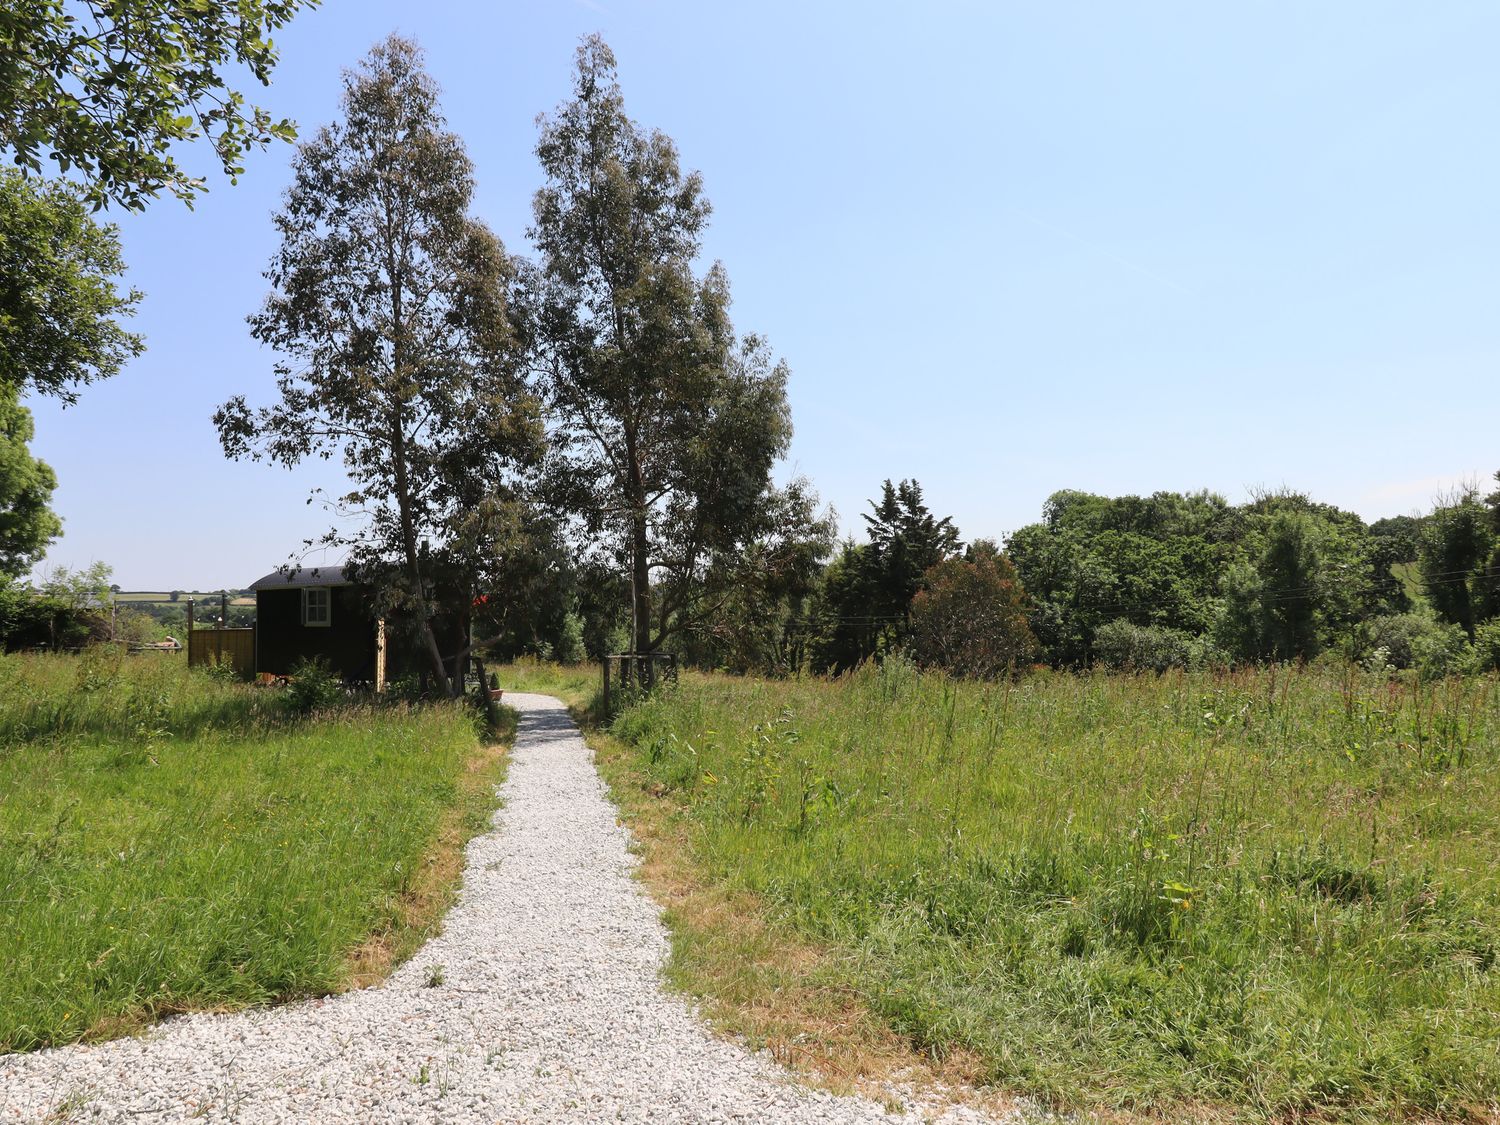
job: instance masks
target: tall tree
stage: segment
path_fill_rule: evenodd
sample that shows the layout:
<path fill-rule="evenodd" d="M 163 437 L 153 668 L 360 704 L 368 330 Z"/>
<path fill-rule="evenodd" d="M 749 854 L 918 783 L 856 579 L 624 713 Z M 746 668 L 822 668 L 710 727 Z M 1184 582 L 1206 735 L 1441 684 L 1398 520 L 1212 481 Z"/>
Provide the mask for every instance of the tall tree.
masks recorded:
<path fill-rule="evenodd" d="M 264 86 L 278 58 L 270 34 L 317 0 L 9 0 L 0 10 L 0 145 L 24 171 L 41 173 L 48 156 L 60 171 L 83 179 L 90 201 L 98 207 L 112 201 L 134 210 L 164 189 L 190 202 L 204 181 L 179 166 L 173 149 L 182 142 L 207 136 L 227 176 L 238 176 L 247 150 L 296 135 L 292 124 L 246 102 L 225 77 L 232 68 L 242 68 Z"/>
<path fill-rule="evenodd" d="M 1258 567 L 1262 588 L 1263 637 L 1268 655 L 1280 661 L 1315 656 L 1319 644 L 1318 613 L 1322 600 L 1319 596 L 1325 549 L 1319 525 L 1304 511 L 1280 510 L 1272 516 L 1265 532 L 1263 548 Z"/>
<path fill-rule="evenodd" d="M 905 479 L 897 485 L 884 481 L 880 501 L 870 500 L 871 512 L 864 515 L 869 542 L 858 545 L 848 541 L 825 572 L 813 616 L 816 636 L 811 655 L 813 668 L 822 672 L 846 670 L 902 642 L 907 636 L 912 599 L 923 584 L 925 574 L 956 552 L 961 542 L 950 517 L 936 518 L 926 505 L 919 483 Z"/>
<path fill-rule="evenodd" d="M 758 337 L 737 338 L 730 321 L 728 277 L 717 263 L 700 276 L 693 271 L 710 208 L 697 173 L 683 173 L 672 140 L 638 125 L 625 115 L 613 53 L 596 35 L 580 44 L 572 97 L 542 122 L 537 154 L 547 180 L 535 199 L 532 236 L 543 257 L 537 287 L 537 331 L 546 396 L 554 421 L 556 493 L 603 552 L 625 558 L 632 589 L 632 646 L 647 653 L 703 616 L 704 575 L 743 546 L 770 500 L 770 469 L 789 444 L 791 429 L 785 394 L 786 369 Z"/>
<path fill-rule="evenodd" d="M 1496 540 L 1491 511 L 1478 499 L 1477 490 L 1467 489 L 1437 505 L 1424 522 L 1419 549 L 1419 568 L 1428 600 L 1441 618 L 1462 628 L 1472 638 L 1485 610 L 1489 592 L 1485 574 Z"/>
<path fill-rule="evenodd" d="M 77 191 L 67 184 L 45 185 L 28 182 L 16 172 L 0 168 L 0 388 L 51 395 L 67 403 L 76 402 L 78 386 L 115 374 L 124 362 L 142 351 L 141 338 L 122 329 L 118 319 L 132 315 L 141 295 L 133 289 L 121 293 L 115 280 L 124 269 L 116 227 L 94 223 Z"/>
<path fill-rule="evenodd" d="M 266 274 L 274 289 L 250 321 L 253 335 L 288 357 L 275 366 L 280 403 L 252 411 L 238 395 L 214 415 L 226 455 L 290 464 L 340 451 L 352 488 L 340 501 L 342 511 L 364 515 L 364 525 L 349 532 L 333 529 L 323 541 L 348 547 L 355 568 L 380 583 L 391 609 L 409 619 L 437 679 L 456 691 L 433 627 L 441 578 L 449 596 L 463 597 L 481 559 L 512 526 L 513 474 L 528 467 L 541 439 L 533 402 L 526 393 L 506 303 L 515 269 L 497 237 L 469 214 L 474 187 L 471 163 L 440 112 L 437 85 L 425 72 L 415 43 L 392 35 L 344 78 L 343 121 L 326 127 L 297 151 L 293 182 L 274 221 L 283 241 Z"/>
<path fill-rule="evenodd" d="M 902 480 L 897 486 L 888 480 L 883 482 L 881 500 L 871 502 L 872 512 L 864 515 L 871 546 L 865 561 L 870 570 L 870 585 L 875 598 L 871 613 L 904 628 L 913 598 L 921 587 L 924 574 L 956 552 L 960 545 L 959 535 L 950 517 L 936 518 L 926 505 L 920 484 L 914 480 Z"/>
<path fill-rule="evenodd" d="M 0 586 L 24 574 L 44 553 L 49 543 L 61 535 L 61 522 L 48 506 L 57 478 L 48 465 L 32 456 L 28 446 L 33 434 L 31 413 L 20 404 L 16 389 L 0 384 Z"/>

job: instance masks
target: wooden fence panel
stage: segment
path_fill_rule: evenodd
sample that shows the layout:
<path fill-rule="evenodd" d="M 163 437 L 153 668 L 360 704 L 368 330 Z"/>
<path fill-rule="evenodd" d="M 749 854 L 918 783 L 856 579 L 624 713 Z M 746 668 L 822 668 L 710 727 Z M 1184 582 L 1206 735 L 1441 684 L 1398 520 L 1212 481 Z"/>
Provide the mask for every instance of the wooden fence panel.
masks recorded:
<path fill-rule="evenodd" d="M 190 667 L 215 663 L 228 660 L 240 675 L 249 677 L 255 671 L 255 628 L 231 628 L 231 629 L 195 630 L 188 634 L 188 662 Z"/>

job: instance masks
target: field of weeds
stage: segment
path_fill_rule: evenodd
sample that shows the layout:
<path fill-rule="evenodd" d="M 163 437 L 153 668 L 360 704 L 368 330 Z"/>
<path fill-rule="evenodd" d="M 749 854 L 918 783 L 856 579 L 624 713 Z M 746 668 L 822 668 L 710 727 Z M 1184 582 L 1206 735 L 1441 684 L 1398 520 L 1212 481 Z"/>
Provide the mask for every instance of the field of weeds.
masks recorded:
<path fill-rule="evenodd" d="M 99 648 L 81 656 L 0 656 L 0 1014 L 0 1050 L 19 1050 L 127 1032 L 162 1014 L 191 1009 L 233 1008 L 328 992 L 375 978 L 418 945 L 451 898 L 461 867 L 462 841 L 487 824 L 500 764 L 499 747 L 481 747 L 472 715 L 456 705 L 415 708 L 316 698 L 315 694 L 254 687 L 186 668 L 182 656 L 137 656 Z"/>
<path fill-rule="evenodd" d="M 1493 1120 L 1500 1097 L 1500 790 L 1500 682 L 1493 678 L 1416 683 L 1341 668 L 1147 676 L 1037 674 L 999 685 L 958 684 L 894 660 L 838 681 L 779 682 L 698 676 L 618 717 L 604 768 L 629 809 L 655 808 L 698 879 L 751 904 L 771 934 L 821 952 L 813 984 L 823 993 L 852 995 L 894 1034 L 935 1058 L 962 1055 L 973 1077 L 1065 1106 L 1220 1119 Z M 693 992 L 745 1009 L 774 1009 L 800 959 L 748 973 L 736 912 L 678 913 L 676 974 Z"/>

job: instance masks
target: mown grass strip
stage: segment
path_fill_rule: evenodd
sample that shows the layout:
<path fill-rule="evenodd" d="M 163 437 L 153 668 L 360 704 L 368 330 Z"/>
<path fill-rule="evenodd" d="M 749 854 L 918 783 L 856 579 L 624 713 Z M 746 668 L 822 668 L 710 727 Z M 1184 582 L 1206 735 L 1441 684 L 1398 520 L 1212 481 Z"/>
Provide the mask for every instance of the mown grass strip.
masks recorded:
<path fill-rule="evenodd" d="M 372 981 L 413 950 L 438 922 L 461 873 L 463 842 L 487 823 L 502 762 L 497 747 L 480 747 L 472 715 L 459 708 L 347 707 L 308 718 L 288 716 L 273 692 L 221 682 L 160 663 L 127 662 L 98 677 L 77 660 L 6 658 L 0 728 L 12 733 L 0 749 L 0 1012 L 0 1049 L 15 1050 L 119 1034 L 172 1011 L 234 1008 L 318 994 Z M 15 715 L 15 698 L 24 690 L 28 716 L 44 711 L 65 717 L 43 734 Z M 147 723 L 137 728 L 143 700 L 151 708 Z"/>
<path fill-rule="evenodd" d="M 1500 687 L 1494 679 L 1415 684 L 1338 669 L 1156 677 L 1039 676 L 992 687 L 954 684 L 895 663 L 834 684 L 685 677 L 680 689 L 629 711 L 614 724 L 618 750 L 601 750 L 601 762 L 639 833 L 727 908 L 678 912 L 674 970 L 689 989 L 742 1013 L 776 1009 L 783 989 L 850 995 L 890 1033 L 934 1059 L 958 1059 L 970 1076 L 1062 1105 L 1178 1119 L 1490 1120 L 1500 1100 L 1500 979 L 1494 964 L 1500 921 L 1500 796 L 1490 781 L 1500 753 Z M 812 957 L 758 956 L 750 946 L 763 940 Z M 735 938 L 747 911 L 758 916 L 760 937 Z"/>

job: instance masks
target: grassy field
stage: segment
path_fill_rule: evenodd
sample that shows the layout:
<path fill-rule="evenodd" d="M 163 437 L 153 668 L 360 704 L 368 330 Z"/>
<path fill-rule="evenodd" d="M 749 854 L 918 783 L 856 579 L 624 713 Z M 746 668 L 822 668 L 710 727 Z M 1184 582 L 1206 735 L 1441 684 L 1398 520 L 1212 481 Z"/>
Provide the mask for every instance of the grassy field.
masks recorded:
<path fill-rule="evenodd" d="M 458 708 L 372 707 L 349 704 L 301 717 L 288 694 L 188 672 L 181 658 L 135 657 L 94 649 L 82 657 L 0 657 L 0 986 L 0 1050 L 23 1049 L 126 1032 L 166 1012 L 238 1007 L 333 991 L 376 978 L 416 947 L 441 916 L 461 872 L 462 843 L 487 823 L 501 760 L 500 746 L 481 747 L 471 715 Z"/>
<path fill-rule="evenodd" d="M 1495 678 L 1416 685 L 1338 669 L 1156 677 L 1036 675 L 1000 686 L 956 685 L 895 662 L 834 683 L 686 677 L 677 691 L 623 713 L 601 745 L 601 764 L 639 831 L 642 825 L 700 906 L 674 910 L 674 973 L 687 988 L 744 1017 L 741 1028 L 773 1026 L 784 997 L 801 995 L 802 1019 L 863 1019 L 935 1058 L 961 1059 L 963 1074 L 1062 1105 L 1184 1119 L 1495 1120 L 1500 1099 L 1500 788 L 1500 683 Z M 582 703 L 592 687 L 586 673 L 529 671 L 514 678 Z"/>
<path fill-rule="evenodd" d="M 588 723 L 594 717 L 583 713 L 597 705 L 602 682 L 599 665 L 562 665 L 534 660 L 523 660 L 516 663 L 502 666 L 497 670 L 502 689 L 507 691 L 530 692 L 551 695 L 563 701 Z"/>

